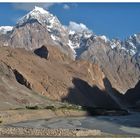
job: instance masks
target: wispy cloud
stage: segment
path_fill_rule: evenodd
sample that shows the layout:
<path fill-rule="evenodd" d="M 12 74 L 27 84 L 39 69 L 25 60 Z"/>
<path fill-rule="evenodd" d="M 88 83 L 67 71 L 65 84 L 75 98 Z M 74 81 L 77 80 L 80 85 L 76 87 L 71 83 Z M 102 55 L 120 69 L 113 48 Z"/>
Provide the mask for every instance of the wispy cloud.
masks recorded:
<path fill-rule="evenodd" d="M 56 3 L 47 3 L 43 6 L 47 9 L 48 9 L 54 5 Z"/>
<path fill-rule="evenodd" d="M 70 4 L 75 8 L 79 7 L 78 6 L 78 5 L 79 4 L 75 3 Z"/>
<path fill-rule="evenodd" d="M 38 6 L 43 8 L 48 9 L 55 4 L 53 3 L 13 3 L 12 6 L 16 9 L 21 10 L 28 11 L 32 10 L 35 6 Z"/>
<path fill-rule="evenodd" d="M 28 11 L 32 10 L 35 6 L 41 7 L 45 9 L 48 9 L 53 6 L 57 4 L 58 5 L 60 4 L 58 3 L 52 3 L 48 2 L 50 3 L 12 3 L 13 8 L 19 10 Z M 76 3 L 68 3 L 70 4 L 64 3 L 59 3 L 63 5 L 62 7 L 64 10 L 68 10 L 72 8 L 77 8 L 78 4 Z"/>
<path fill-rule="evenodd" d="M 70 9 L 70 6 L 68 4 L 64 4 L 63 7 L 63 9 L 68 10 Z"/>

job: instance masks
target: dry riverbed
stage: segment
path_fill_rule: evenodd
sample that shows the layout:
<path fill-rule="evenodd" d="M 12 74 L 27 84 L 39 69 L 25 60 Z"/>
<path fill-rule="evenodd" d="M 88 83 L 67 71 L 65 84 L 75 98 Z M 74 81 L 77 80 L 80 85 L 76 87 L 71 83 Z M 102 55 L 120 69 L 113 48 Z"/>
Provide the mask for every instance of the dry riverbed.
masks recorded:
<path fill-rule="evenodd" d="M 60 117 L 67 116 L 65 117 L 72 116 L 84 116 L 88 114 L 84 111 L 68 110 L 59 110 L 53 111 L 48 109 L 46 110 L 47 109 L 31 110 L 26 109 L 22 109 L 20 110 L 10 110 L 0 111 L 0 116 L 1 126 L 8 124 L 15 123 L 23 121 L 26 121 L 40 119 L 47 119 L 51 118 Z"/>
<path fill-rule="evenodd" d="M 139 117 L 140 119 L 140 113 L 133 113 L 129 115 L 121 116 L 96 116 L 92 117 L 88 116 L 87 115 L 86 111 L 74 110 L 69 110 L 65 109 L 52 111 L 51 109 L 47 109 L 32 110 L 25 109 L 21 110 L 14 110 L 0 111 L 0 121 L 1 119 L 0 136 L 3 137 L 139 137 L 140 135 L 140 122 Z"/>
<path fill-rule="evenodd" d="M 15 126 L 17 127 L 10 127 L 11 124 L 22 123 L 22 122 L 35 120 L 42 119 L 48 119 L 60 117 L 68 117 L 73 116 L 77 117 L 80 116 L 84 116 L 88 114 L 84 111 L 68 110 L 56 110 L 56 111 L 41 109 L 43 110 L 14 110 L 0 111 L 0 117 L 1 121 L 0 134 L 1 137 L 59 137 L 85 137 L 89 136 L 94 137 L 103 135 L 100 130 L 95 130 L 97 129 L 92 130 L 68 129 L 59 128 L 55 129 L 45 128 L 37 128 L 34 126 L 30 127 L 25 127 L 24 125 L 21 127 Z"/>

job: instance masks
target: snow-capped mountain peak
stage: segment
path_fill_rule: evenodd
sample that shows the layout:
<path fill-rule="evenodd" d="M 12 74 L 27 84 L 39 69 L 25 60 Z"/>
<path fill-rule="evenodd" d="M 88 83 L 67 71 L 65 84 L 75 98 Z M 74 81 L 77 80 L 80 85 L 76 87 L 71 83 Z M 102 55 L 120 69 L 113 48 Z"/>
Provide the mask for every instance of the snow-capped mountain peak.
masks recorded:
<path fill-rule="evenodd" d="M 36 7 L 35 5 L 35 8 L 31 11 L 28 13 L 18 21 L 17 26 L 21 26 L 27 23 L 33 23 L 37 21 L 38 22 L 45 27 L 50 35 L 51 39 L 52 37 L 53 42 L 59 44 L 63 46 L 66 46 L 72 50 L 74 56 L 76 57 L 80 56 L 83 51 L 87 50 L 90 45 L 92 44 L 93 40 L 101 41 L 103 43 L 109 43 L 111 48 L 113 49 L 117 47 L 118 49 L 122 49 L 128 52 L 129 54 L 134 55 L 139 51 L 140 53 L 140 34 L 136 34 L 130 37 L 125 41 L 116 40 L 116 39 L 110 41 L 106 36 L 102 35 L 98 36 L 93 34 L 93 33 L 86 25 L 82 23 L 78 23 L 71 21 L 70 22 L 68 26 L 65 26 L 61 24 L 57 17 L 50 13 L 44 9 L 40 7 Z"/>
<path fill-rule="evenodd" d="M 20 26 L 26 23 L 29 23 L 35 20 L 36 21 L 37 21 L 41 24 L 47 24 L 49 26 L 53 24 L 60 24 L 60 23 L 56 16 L 53 15 L 44 9 L 40 7 L 35 6 L 35 8 L 20 19 L 19 20 L 17 23 L 18 26 Z"/>
<path fill-rule="evenodd" d="M 123 44 L 128 52 L 131 54 L 129 55 L 133 55 L 131 56 L 135 55 L 135 54 L 140 52 L 140 33 L 136 34 L 135 34 L 131 36 L 125 41 L 124 42 Z"/>
<path fill-rule="evenodd" d="M 40 7 L 36 6 L 35 7 L 32 12 L 35 11 L 37 11 L 41 13 L 42 14 L 49 14 L 49 12 Z"/>
<path fill-rule="evenodd" d="M 82 23 L 79 23 L 79 24 L 75 22 L 71 21 L 69 24 L 68 28 L 69 36 L 69 40 L 68 45 L 73 51 L 75 55 L 75 57 L 79 57 L 79 56 L 83 51 L 89 47 L 90 39 L 92 35 L 93 37 L 93 32 L 89 29 Z"/>
<path fill-rule="evenodd" d="M 0 26 L 0 34 L 6 34 L 8 32 L 12 31 L 13 27 L 11 26 Z"/>
<path fill-rule="evenodd" d="M 51 39 L 52 37 L 53 42 L 59 45 L 64 46 L 70 49 L 73 52 L 74 58 L 77 54 L 77 48 L 79 48 L 78 51 L 82 49 L 82 50 L 88 47 L 88 40 L 93 34 L 91 30 L 85 25 L 82 23 L 70 22 L 69 26 L 65 26 L 61 24 L 61 23 L 56 16 L 55 16 L 44 9 L 40 7 L 35 7 L 33 10 L 28 13 L 17 22 L 17 26 L 15 27 L 22 27 L 23 24 L 23 26 L 26 24 L 31 24 L 34 26 L 32 23 L 34 23 L 38 22 L 45 27 L 50 35 Z"/>
<path fill-rule="evenodd" d="M 128 37 L 126 40 L 122 41 L 118 39 L 112 39 L 110 42 L 110 47 L 113 49 L 117 47 L 118 49 L 123 50 L 130 54 L 132 56 L 133 56 L 140 53 L 140 33 L 136 34 L 133 35 Z"/>
<path fill-rule="evenodd" d="M 44 9 L 40 7 L 35 6 L 35 8 L 24 16 L 17 22 L 17 26 L 21 26 L 27 23 L 32 23 L 37 21 L 38 22 L 45 27 L 48 31 L 50 33 L 51 37 L 55 42 L 60 41 L 60 37 L 64 35 L 65 37 L 65 28 L 60 22 L 57 17 L 50 13 Z"/>

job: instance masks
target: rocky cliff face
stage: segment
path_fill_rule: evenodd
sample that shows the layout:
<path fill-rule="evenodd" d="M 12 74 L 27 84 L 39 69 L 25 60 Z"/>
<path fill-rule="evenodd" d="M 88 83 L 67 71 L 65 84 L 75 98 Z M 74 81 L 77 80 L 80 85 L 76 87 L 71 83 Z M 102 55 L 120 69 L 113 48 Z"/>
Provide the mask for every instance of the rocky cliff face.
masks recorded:
<path fill-rule="evenodd" d="M 16 25 L 10 30 L 0 30 L 0 42 L 1 46 L 5 46 L 5 48 L 0 48 L 4 55 L 0 57 L 0 59 L 12 69 L 17 81 L 30 89 L 47 96 L 54 100 L 64 100 L 77 104 L 93 106 L 95 105 L 103 106 L 120 106 L 120 102 L 117 98 L 117 94 L 125 94 L 127 90 L 134 87 L 140 79 L 140 59 L 139 55 L 140 45 L 140 34 L 135 34 L 124 41 L 121 41 L 116 39 L 110 40 L 105 35 L 99 36 L 96 35 L 82 23 L 78 24 L 71 21 L 69 26 L 62 25 L 58 18 L 42 8 L 36 7 L 18 21 Z M 103 101 L 106 100 L 106 105 L 102 102 L 99 102 L 99 99 Z"/>
<path fill-rule="evenodd" d="M 93 63 L 98 63 L 103 70 L 106 76 L 107 76 L 111 83 L 113 87 L 117 89 L 120 92 L 124 94 L 129 88 L 133 88 L 139 80 L 140 72 L 139 66 L 136 59 L 135 60 L 135 56 L 131 56 L 127 51 L 121 48 L 121 46 L 117 46 L 112 49 L 111 46 L 110 42 L 105 42 L 98 37 L 98 39 L 96 36 L 96 39 L 93 39 L 91 44 L 86 51 L 83 52 L 80 57 L 81 59 L 85 59 Z"/>
<path fill-rule="evenodd" d="M 15 27 L 11 34 L 9 36 L 10 39 L 8 40 L 8 44 L 13 47 L 16 48 L 24 48 L 28 50 L 32 50 L 39 47 L 40 45 L 40 47 L 44 44 L 46 43 L 51 44 L 52 42 L 52 41 L 48 33 L 47 29 L 42 26 L 37 22 L 31 24 L 29 23 L 28 23 L 23 26 L 19 27 Z"/>

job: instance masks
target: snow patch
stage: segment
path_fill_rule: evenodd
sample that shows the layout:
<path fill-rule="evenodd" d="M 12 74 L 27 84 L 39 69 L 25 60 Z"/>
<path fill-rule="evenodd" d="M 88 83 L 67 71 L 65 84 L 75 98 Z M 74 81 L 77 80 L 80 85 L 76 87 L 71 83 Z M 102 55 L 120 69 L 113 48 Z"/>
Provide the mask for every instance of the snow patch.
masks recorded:
<path fill-rule="evenodd" d="M 84 38 L 89 38 L 93 35 L 90 33 L 88 34 L 84 34 Z"/>
<path fill-rule="evenodd" d="M 116 46 L 115 42 L 114 44 L 111 44 L 111 48 L 114 49 Z"/>
<path fill-rule="evenodd" d="M 69 34 L 74 35 L 75 33 L 76 32 L 71 30 L 70 29 Z"/>
<path fill-rule="evenodd" d="M 128 42 L 131 47 L 135 49 L 136 49 L 136 47 L 132 42 Z"/>
<path fill-rule="evenodd" d="M 69 39 L 68 45 L 72 50 L 74 53 L 75 54 L 76 54 L 75 49 L 75 47 L 71 41 Z"/>
<path fill-rule="evenodd" d="M 13 27 L 11 26 L 0 26 L 0 33 L 5 34 L 10 31 L 12 31 Z"/>
<path fill-rule="evenodd" d="M 99 37 L 106 42 L 108 41 L 108 38 L 104 35 L 100 36 Z"/>
<path fill-rule="evenodd" d="M 54 40 L 56 40 L 56 37 L 53 35 L 51 35 L 51 38 Z"/>
<path fill-rule="evenodd" d="M 48 14 L 48 12 L 42 8 L 40 7 L 35 6 L 34 10 L 37 11 L 38 11 L 43 14 Z"/>
<path fill-rule="evenodd" d="M 132 56 L 136 54 L 135 50 L 131 49 L 130 50 L 130 55 Z"/>

